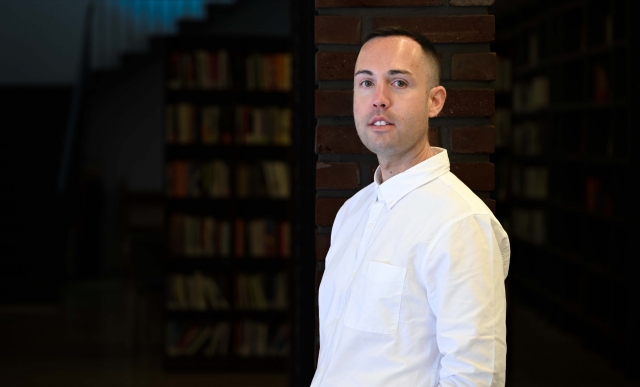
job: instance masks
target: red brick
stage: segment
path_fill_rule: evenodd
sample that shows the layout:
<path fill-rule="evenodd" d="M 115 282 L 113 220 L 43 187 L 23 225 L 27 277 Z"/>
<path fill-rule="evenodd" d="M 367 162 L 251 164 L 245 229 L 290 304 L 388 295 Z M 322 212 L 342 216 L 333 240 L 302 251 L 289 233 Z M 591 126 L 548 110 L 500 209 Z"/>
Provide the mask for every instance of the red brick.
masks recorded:
<path fill-rule="evenodd" d="M 360 179 L 358 164 L 354 162 L 317 162 L 316 167 L 316 189 L 359 189 Z"/>
<path fill-rule="evenodd" d="M 459 179 L 471 189 L 475 191 L 492 191 L 495 187 L 495 169 L 494 164 L 486 162 L 469 162 L 465 163 L 451 163 L 451 172 L 456 175 Z"/>
<path fill-rule="evenodd" d="M 321 126 L 316 128 L 316 154 L 371 154 L 358 137 L 356 129 L 351 127 L 329 127 Z"/>
<path fill-rule="evenodd" d="M 316 224 L 319 226 L 331 226 L 339 209 L 344 203 L 348 199 L 344 198 L 317 198 L 316 201 Z"/>
<path fill-rule="evenodd" d="M 315 43 L 340 44 L 360 44 L 361 28 L 361 21 L 360 17 L 350 16 L 315 16 Z"/>
<path fill-rule="evenodd" d="M 490 154 L 495 152 L 495 128 L 492 126 L 484 126 L 480 127 L 456 127 L 451 129 L 451 149 L 453 153 L 488 153 Z"/>
<path fill-rule="evenodd" d="M 492 42 L 495 37 L 495 20 L 493 15 L 479 15 L 475 16 L 420 16 L 386 17 L 375 17 L 372 24 L 373 30 L 385 26 L 393 26 L 400 27 L 423 34 L 430 40 L 435 43 L 459 43 L 482 42 Z"/>
<path fill-rule="evenodd" d="M 354 77 L 356 60 L 357 62 L 358 52 L 327 52 L 323 51 L 316 54 L 316 79 L 320 81 L 327 80 L 347 80 L 352 81 Z M 440 63 L 442 62 L 442 53 L 438 51 L 437 55 Z"/>
<path fill-rule="evenodd" d="M 316 8 L 328 8 L 351 7 L 398 7 L 431 6 L 439 6 L 443 5 L 443 0 L 316 0 Z"/>
<path fill-rule="evenodd" d="M 318 52 L 316 55 L 316 67 L 317 71 L 316 76 L 317 80 L 353 80 L 355 64 L 357 59 L 358 53 L 330 52 Z"/>
<path fill-rule="evenodd" d="M 315 90 L 315 112 L 316 116 L 349 116 L 353 114 L 353 90 Z"/>
<path fill-rule="evenodd" d="M 316 261 L 324 261 L 330 247 L 330 234 L 324 234 L 316 233 L 315 241 Z"/>
<path fill-rule="evenodd" d="M 443 108 L 438 117 L 488 117 L 494 115 L 495 111 L 495 91 L 492 89 L 449 89 L 447 92 L 447 97 Z"/>
<path fill-rule="evenodd" d="M 492 199 L 483 199 L 484 202 L 495 215 L 496 209 L 496 201 Z"/>
<path fill-rule="evenodd" d="M 484 53 L 477 53 L 455 54 L 452 56 L 451 71 L 452 80 L 483 80 L 490 81 L 496 79 L 496 53 L 486 52 Z"/>
<path fill-rule="evenodd" d="M 450 0 L 449 2 L 449 6 L 490 6 L 494 5 L 495 0 Z"/>

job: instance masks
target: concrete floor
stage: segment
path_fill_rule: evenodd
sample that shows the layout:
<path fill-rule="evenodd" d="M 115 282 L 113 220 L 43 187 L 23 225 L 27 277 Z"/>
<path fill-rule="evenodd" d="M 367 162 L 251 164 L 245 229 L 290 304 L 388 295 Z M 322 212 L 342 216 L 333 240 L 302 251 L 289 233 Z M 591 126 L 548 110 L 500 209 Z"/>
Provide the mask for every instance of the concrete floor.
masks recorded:
<path fill-rule="evenodd" d="M 276 374 L 220 374 L 216 375 L 166 374 L 161 370 L 162 336 L 162 307 L 160 295 L 152 293 L 141 295 L 129 289 L 120 281 L 95 281 L 72 284 L 66 288 L 61 306 L 25 307 L 0 307 L 0 386 L 48 387 L 53 386 L 114 386 L 133 387 L 152 386 L 167 387 L 174 386 L 187 387 L 191 386 L 284 387 L 288 385 L 288 376 Z M 508 337 L 509 351 L 508 387 L 592 387 L 629 387 L 638 385 L 628 381 L 603 358 L 582 346 L 579 340 L 558 330 L 530 309 L 514 301 L 508 306 L 512 322 Z"/>

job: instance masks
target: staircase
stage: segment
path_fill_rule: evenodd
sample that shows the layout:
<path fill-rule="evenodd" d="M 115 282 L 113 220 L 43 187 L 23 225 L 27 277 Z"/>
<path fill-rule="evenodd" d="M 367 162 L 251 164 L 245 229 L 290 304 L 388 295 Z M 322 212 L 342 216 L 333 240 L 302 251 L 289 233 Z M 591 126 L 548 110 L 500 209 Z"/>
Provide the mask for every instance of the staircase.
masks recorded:
<path fill-rule="evenodd" d="M 121 54 L 118 66 L 104 70 L 105 62 L 95 61 L 101 50 L 93 50 L 94 64 L 102 69 L 90 71 L 84 83 L 83 94 L 78 112 L 78 127 L 73 138 L 68 176 L 63 195 L 56 192 L 68 123 L 75 90 L 73 86 L 54 86 L 32 87 L 18 86 L 0 87 L 0 97 L 3 101 L 2 136 L 0 143 L 0 246 L 0 305 L 55 303 L 59 298 L 61 286 L 70 275 L 81 278 L 100 275 L 101 261 L 96 255 L 100 254 L 102 234 L 106 225 L 103 213 L 105 192 L 98 179 L 81 172 L 83 161 L 82 148 L 86 135 L 83 125 L 90 121 L 91 111 L 87 110 L 92 98 L 145 71 L 149 66 L 162 60 L 164 53 L 164 40 L 171 35 L 158 34 L 148 39 L 150 48 L 139 52 L 133 51 Z M 205 7 L 208 21 L 234 9 L 231 5 L 209 4 Z M 177 25 L 196 23 L 197 19 L 187 14 Z M 180 0 L 156 0 L 156 4 L 179 4 Z M 182 3 L 202 4 L 208 0 L 182 0 Z M 98 0 L 95 5 L 117 4 Z M 122 0 L 121 4 L 132 1 Z M 157 128 L 159 136 L 162 128 Z"/>

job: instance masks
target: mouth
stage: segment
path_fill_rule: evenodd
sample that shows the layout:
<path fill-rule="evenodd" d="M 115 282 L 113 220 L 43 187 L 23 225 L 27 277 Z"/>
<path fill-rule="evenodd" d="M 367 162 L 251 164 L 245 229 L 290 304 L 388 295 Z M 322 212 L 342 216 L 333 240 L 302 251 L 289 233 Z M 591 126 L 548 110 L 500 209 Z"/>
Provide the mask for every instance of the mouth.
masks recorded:
<path fill-rule="evenodd" d="M 374 117 L 374 119 L 370 121 L 369 125 L 371 126 L 380 127 L 392 126 L 395 124 L 382 117 Z"/>

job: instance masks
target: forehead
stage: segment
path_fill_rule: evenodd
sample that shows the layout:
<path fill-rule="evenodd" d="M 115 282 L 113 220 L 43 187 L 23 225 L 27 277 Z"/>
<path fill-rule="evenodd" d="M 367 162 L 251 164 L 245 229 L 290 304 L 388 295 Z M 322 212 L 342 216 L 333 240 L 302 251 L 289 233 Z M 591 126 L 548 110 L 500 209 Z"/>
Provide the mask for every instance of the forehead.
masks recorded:
<path fill-rule="evenodd" d="M 419 69 L 420 74 L 424 72 L 427 59 L 421 46 L 411 38 L 400 36 L 392 36 L 375 38 L 365 43 L 361 49 L 356 62 L 356 71 L 367 70 L 374 72 L 386 72 L 392 69 L 410 70 L 413 74 Z"/>

